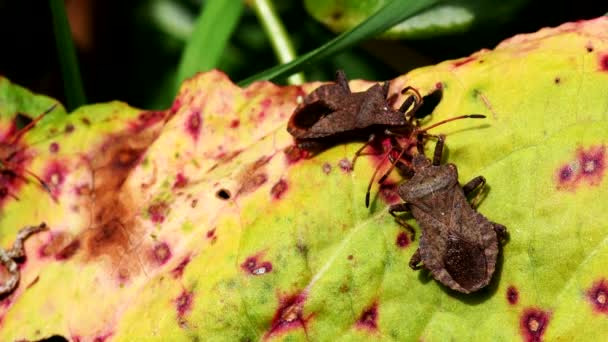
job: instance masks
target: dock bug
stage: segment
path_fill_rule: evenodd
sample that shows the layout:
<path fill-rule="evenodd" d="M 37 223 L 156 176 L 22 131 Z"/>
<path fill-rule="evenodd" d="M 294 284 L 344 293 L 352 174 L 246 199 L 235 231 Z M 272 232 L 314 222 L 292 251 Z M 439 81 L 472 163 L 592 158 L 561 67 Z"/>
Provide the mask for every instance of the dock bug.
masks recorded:
<path fill-rule="evenodd" d="M 398 194 L 406 202 L 390 206 L 389 213 L 395 217 L 399 223 L 405 227 L 413 234 L 413 228 L 394 213 L 409 211 L 422 229 L 419 246 L 408 264 L 412 269 L 417 270 L 423 267 L 429 270 L 435 279 L 449 288 L 464 293 L 471 293 L 488 285 L 495 270 L 500 243 L 506 235 L 506 226 L 492 222 L 476 211 L 468 201 L 466 195 L 485 185 L 485 178 L 480 175 L 461 187 L 458 181 L 458 173 L 455 164 L 440 165 L 445 137 L 440 136 L 436 145 L 432 162 L 422 154 L 415 155 L 412 162 L 413 177 L 398 186 Z"/>
<path fill-rule="evenodd" d="M 429 136 L 428 130 L 444 123 L 465 118 L 485 118 L 484 115 L 477 114 L 457 116 L 440 122 L 424 129 L 419 128 L 415 113 L 423 105 L 423 98 L 415 88 L 408 86 L 401 91 L 402 94 L 411 93 L 398 109 L 394 109 L 388 96 L 389 82 L 374 85 L 362 92 L 352 92 L 343 71 L 337 70 L 335 83 L 322 85 L 304 98 L 301 104 L 297 106 L 288 123 L 287 130 L 295 139 L 296 147 L 311 151 L 318 151 L 334 144 L 349 141 L 366 140 L 365 144 L 355 152 L 352 162 L 353 168 L 358 157 L 362 155 L 365 147 L 388 138 L 392 146 L 389 150 L 370 154 L 385 154 L 384 161 L 398 148 L 401 152 L 397 159 L 407 156 L 414 145 L 421 154 L 425 137 Z M 368 208 L 371 186 L 380 167 L 381 163 L 374 172 L 369 184 L 365 202 Z M 383 182 L 393 169 L 392 164 L 389 171 L 381 177 L 379 183 Z M 400 143 L 396 140 L 406 140 Z"/>

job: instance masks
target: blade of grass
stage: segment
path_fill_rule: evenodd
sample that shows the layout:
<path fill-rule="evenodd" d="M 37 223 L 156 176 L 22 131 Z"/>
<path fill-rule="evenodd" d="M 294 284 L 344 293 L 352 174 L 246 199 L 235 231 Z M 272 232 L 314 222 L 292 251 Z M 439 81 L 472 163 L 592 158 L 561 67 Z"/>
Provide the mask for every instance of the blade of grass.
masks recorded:
<path fill-rule="evenodd" d="M 67 110 L 70 111 L 85 104 L 86 99 L 79 69 L 78 62 L 69 24 L 67 17 L 63 0 L 51 0 L 49 3 L 52 15 L 53 26 L 56 44 L 56 48 L 60 65 L 63 81 Z"/>
<path fill-rule="evenodd" d="M 441 1 L 439 0 L 413 0 L 407 1 L 397 0 L 393 0 L 353 29 L 343 33 L 320 47 L 305 54 L 291 62 L 268 69 L 239 82 L 239 86 L 244 86 L 252 82 L 260 80 L 266 80 L 275 78 L 288 76 L 303 69 L 317 61 L 321 60 L 339 52 L 363 40 L 374 36 L 388 29 L 406 19 L 415 15 Z"/>
<path fill-rule="evenodd" d="M 240 18 L 243 7 L 243 1 L 239 0 L 207 0 L 204 5 L 199 16 L 196 21 L 194 30 L 183 52 L 177 75 L 176 86 L 176 90 L 184 80 L 198 72 L 210 70 L 217 65 L 226 45 Z"/>
<path fill-rule="evenodd" d="M 252 0 L 250 2 L 266 34 L 270 41 L 274 51 L 277 56 L 280 63 L 288 63 L 296 58 L 296 54 L 290 39 L 277 13 L 271 0 Z M 289 84 L 301 84 L 306 81 L 302 72 L 291 76 L 287 80 Z"/>

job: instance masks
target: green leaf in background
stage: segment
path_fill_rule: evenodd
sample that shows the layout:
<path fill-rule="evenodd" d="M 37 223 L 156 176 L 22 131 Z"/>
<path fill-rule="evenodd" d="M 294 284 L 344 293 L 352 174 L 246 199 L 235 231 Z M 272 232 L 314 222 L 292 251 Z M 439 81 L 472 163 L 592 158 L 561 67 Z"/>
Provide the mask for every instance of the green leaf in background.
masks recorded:
<path fill-rule="evenodd" d="M 452 0 L 450 1 L 443 1 L 438 5 L 403 21 L 391 28 L 380 36 L 384 38 L 401 39 L 401 38 L 414 39 L 428 38 L 453 33 L 467 31 L 475 24 L 482 24 L 497 25 L 508 20 L 511 15 L 524 4 L 527 0 L 510 0 L 497 2 L 490 0 Z M 304 0 L 307 11 L 314 17 L 335 32 L 343 32 L 351 29 L 363 21 L 391 0 L 374 0 L 368 1 L 348 0 L 340 1 Z"/>
<path fill-rule="evenodd" d="M 397 0 L 394 0 L 389 2 L 359 25 L 333 39 L 320 47 L 311 51 L 288 63 L 272 68 L 250 77 L 240 82 L 239 85 L 244 86 L 254 81 L 272 79 L 284 76 L 288 76 L 296 72 L 301 70 L 305 67 L 350 47 L 361 41 L 372 37 L 383 32 L 389 28 L 407 18 L 416 14 L 438 2 L 438 0 L 414 0 L 405 2 Z"/>
<path fill-rule="evenodd" d="M 243 1 L 237 0 L 208 0 L 202 7 L 201 14 L 197 20 L 194 29 L 184 50 L 177 74 L 176 89 L 187 78 L 192 76 L 196 73 L 210 70 L 216 67 L 229 39 L 239 20 L 243 7 Z"/>
<path fill-rule="evenodd" d="M 217 70 L 187 79 L 170 110 L 147 113 L 118 102 L 83 107 L 69 116 L 53 112 L 24 138 L 28 168 L 49 182 L 58 200 L 54 202 L 36 183 L 24 184 L 15 195 L 19 198 L 1 202 L 1 245 L 9 246 L 20 227 L 45 221 L 51 228 L 26 241 L 27 259 L 21 267 L 22 281 L 15 292 L 0 302 L 0 341 L 39 340 L 56 334 L 72 340 L 244 341 L 275 340 L 304 341 L 336 340 L 341 341 L 449 341 L 599 341 L 608 337 L 608 229 L 607 157 L 608 105 L 608 18 L 597 18 L 511 38 L 492 51 L 485 50 L 465 58 L 415 70 L 392 81 L 390 92 L 397 95 L 406 84 L 426 94 L 442 87 L 444 96 L 424 126 L 458 114 L 483 113 L 487 120 L 460 120 L 433 130 L 447 135 L 448 161 L 457 164 L 462 184 L 478 174 L 487 177 L 489 191 L 478 210 L 491 220 L 507 225 L 510 235 L 491 286 L 470 296 L 451 292 L 424 273 L 411 271 L 407 264 L 416 247 L 385 208 L 396 201 L 395 186 L 401 179 L 395 175 L 375 195 L 371 210 L 364 207 L 366 184 L 379 161 L 372 157 L 360 158 L 354 171 L 347 163 L 362 143 L 341 144 L 307 160 L 293 151 L 293 138 L 285 130 L 287 121 L 300 98 L 319 84 L 281 87 L 263 81 L 241 90 Z M 32 95 L 0 79 L 0 117 L 11 117 L 24 105 L 45 108 L 50 99 Z M 356 91 L 368 88 L 371 82 L 353 81 L 350 86 Z M 12 122 L 0 121 L 1 132 L 9 131 Z"/>

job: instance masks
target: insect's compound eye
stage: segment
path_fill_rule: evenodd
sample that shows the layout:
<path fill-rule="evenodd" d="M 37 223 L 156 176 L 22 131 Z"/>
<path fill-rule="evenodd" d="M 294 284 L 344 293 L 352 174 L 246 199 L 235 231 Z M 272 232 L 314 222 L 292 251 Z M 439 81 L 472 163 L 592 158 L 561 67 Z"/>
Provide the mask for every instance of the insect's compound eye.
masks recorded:
<path fill-rule="evenodd" d="M 228 200 L 231 198 L 231 194 L 229 190 L 225 189 L 221 189 L 216 192 L 216 197 L 217 197 L 222 200 Z"/>

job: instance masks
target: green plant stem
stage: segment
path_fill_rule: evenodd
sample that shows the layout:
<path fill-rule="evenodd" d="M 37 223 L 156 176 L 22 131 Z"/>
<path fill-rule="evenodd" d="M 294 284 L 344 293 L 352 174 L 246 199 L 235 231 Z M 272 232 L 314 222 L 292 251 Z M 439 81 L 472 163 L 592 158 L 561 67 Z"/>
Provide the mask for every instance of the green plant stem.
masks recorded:
<path fill-rule="evenodd" d="M 78 62 L 69 24 L 67 17 L 63 0 L 50 0 L 49 2 L 51 11 L 57 52 L 63 79 L 64 90 L 66 98 L 66 106 L 69 112 L 85 104 L 86 99 L 79 69 Z"/>
<path fill-rule="evenodd" d="M 240 0 L 209 0 L 205 2 L 201 15 L 197 18 L 194 30 L 184 50 L 177 74 L 176 90 L 183 81 L 196 73 L 209 70 L 217 66 L 226 45 L 240 18 L 244 3 Z"/>
<path fill-rule="evenodd" d="M 252 0 L 250 2 L 264 30 L 270 41 L 274 51 L 277 56 L 280 63 L 288 63 L 296 58 L 296 54 L 291 41 L 277 13 L 271 0 Z M 289 84 L 301 84 L 305 82 L 305 78 L 303 73 L 298 73 L 289 77 L 287 80 Z"/>
<path fill-rule="evenodd" d="M 408 1 L 398 0 L 393 0 L 387 4 L 363 22 L 355 27 L 351 30 L 343 33 L 320 47 L 307 53 L 288 63 L 274 67 L 252 76 L 240 82 L 239 85 L 244 86 L 254 81 L 272 79 L 280 77 L 288 76 L 315 62 L 328 57 L 356 44 L 363 40 L 374 36 L 380 33 L 438 3 L 441 0 L 412 0 Z"/>

